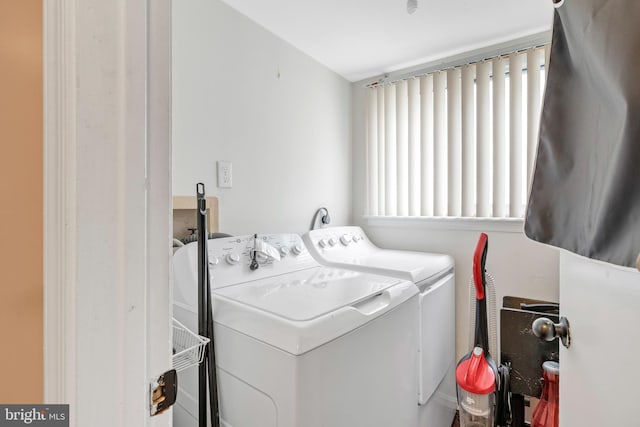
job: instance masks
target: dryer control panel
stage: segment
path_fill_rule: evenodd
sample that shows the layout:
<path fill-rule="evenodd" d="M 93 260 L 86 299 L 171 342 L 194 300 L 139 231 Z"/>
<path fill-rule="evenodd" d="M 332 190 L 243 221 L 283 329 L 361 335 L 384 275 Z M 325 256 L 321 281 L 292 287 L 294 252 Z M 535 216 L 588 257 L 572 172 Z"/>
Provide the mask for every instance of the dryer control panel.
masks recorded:
<path fill-rule="evenodd" d="M 312 230 L 305 234 L 303 238 L 309 249 L 325 256 L 346 256 L 365 255 L 376 252 L 380 249 L 372 243 L 361 228 L 356 226 L 339 226 Z"/>
<path fill-rule="evenodd" d="M 365 272 L 388 275 L 413 281 L 418 284 L 430 283 L 445 272 L 453 269 L 454 261 L 451 256 L 443 254 L 420 252 L 403 250 L 383 249 L 378 247 L 370 241 L 362 229 L 356 226 L 340 226 L 313 230 L 306 233 L 303 237 L 304 242 L 314 258 L 324 265 L 340 268 L 347 268 Z"/>

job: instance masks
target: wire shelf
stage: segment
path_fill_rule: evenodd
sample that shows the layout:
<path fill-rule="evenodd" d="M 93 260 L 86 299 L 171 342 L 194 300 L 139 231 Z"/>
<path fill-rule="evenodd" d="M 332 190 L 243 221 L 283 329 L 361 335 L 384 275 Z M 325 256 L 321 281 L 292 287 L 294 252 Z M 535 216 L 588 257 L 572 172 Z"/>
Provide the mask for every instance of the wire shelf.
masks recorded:
<path fill-rule="evenodd" d="M 199 365 L 203 361 L 205 347 L 210 340 L 195 333 L 190 330 L 173 317 L 173 368 L 179 372 L 193 366 Z"/>

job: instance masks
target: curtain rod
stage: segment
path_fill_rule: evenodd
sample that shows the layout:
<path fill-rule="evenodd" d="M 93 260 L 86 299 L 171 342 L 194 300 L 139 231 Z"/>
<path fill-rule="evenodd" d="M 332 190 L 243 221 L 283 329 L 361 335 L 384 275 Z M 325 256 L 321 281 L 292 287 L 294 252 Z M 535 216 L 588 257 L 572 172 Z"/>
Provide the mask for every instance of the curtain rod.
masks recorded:
<path fill-rule="evenodd" d="M 550 43 L 551 39 L 551 31 L 547 31 L 541 33 L 482 48 L 423 64 L 401 70 L 384 74 L 375 78 L 365 80 L 365 88 L 372 88 L 387 84 L 392 84 L 401 81 L 423 76 L 436 71 L 441 71 L 458 68 L 469 65 L 509 55 L 522 53 L 530 49 L 541 49 Z"/>
<path fill-rule="evenodd" d="M 497 58 L 505 58 L 514 54 L 521 54 L 531 50 L 537 50 L 544 49 L 547 44 L 531 47 L 501 54 L 481 59 L 442 68 L 416 74 L 408 77 L 398 78 L 392 80 L 383 78 L 365 86 L 368 88 L 373 88 L 388 84 L 393 84 L 402 81 L 420 77 L 436 72 L 446 71 L 453 69 L 462 68 L 466 66 L 473 65 L 483 62 L 487 62 Z"/>

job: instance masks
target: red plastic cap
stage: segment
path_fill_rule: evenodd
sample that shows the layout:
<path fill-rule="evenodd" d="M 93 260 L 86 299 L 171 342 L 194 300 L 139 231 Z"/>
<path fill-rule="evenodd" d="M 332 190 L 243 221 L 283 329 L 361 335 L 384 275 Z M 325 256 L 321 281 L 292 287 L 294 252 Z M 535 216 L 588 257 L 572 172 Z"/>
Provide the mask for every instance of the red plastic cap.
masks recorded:
<path fill-rule="evenodd" d="M 484 356 L 484 351 L 479 347 L 475 347 L 470 357 L 459 364 L 456 369 L 456 376 L 457 384 L 463 389 L 468 392 L 481 395 L 489 394 L 495 392 L 496 382 L 495 373 L 487 361 Z"/>

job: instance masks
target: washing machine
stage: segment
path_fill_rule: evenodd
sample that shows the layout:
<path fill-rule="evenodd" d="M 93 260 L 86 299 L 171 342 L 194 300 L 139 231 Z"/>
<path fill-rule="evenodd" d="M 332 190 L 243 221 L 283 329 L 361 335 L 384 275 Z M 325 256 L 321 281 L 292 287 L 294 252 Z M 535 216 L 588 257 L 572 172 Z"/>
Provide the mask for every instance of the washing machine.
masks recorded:
<path fill-rule="evenodd" d="M 313 259 L 298 234 L 278 234 L 214 239 L 208 241 L 210 278 L 212 291 L 216 367 L 219 392 L 221 425 L 227 427 L 399 427 L 416 425 L 415 396 L 418 391 L 414 378 L 417 362 L 414 343 L 418 336 L 418 290 L 410 280 L 323 266 Z M 178 249 L 173 258 L 173 316 L 190 329 L 197 330 L 197 242 Z M 196 427 L 198 414 L 197 368 L 193 367 L 179 373 L 179 388 L 177 402 L 174 406 L 174 427 Z M 257 270 L 250 267 L 254 259 L 258 262 Z"/>
<path fill-rule="evenodd" d="M 314 258 L 324 265 L 350 269 L 354 271 L 379 274 L 410 281 L 414 284 L 419 294 L 418 338 L 415 345 L 419 360 L 416 376 L 418 391 L 416 408 L 419 427 L 450 427 L 456 408 L 455 381 L 455 293 L 454 260 L 450 255 L 383 249 L 378 247 L 372 243 L 360 227 L 352 226 L 343 226 L 318 229 L 310 231 L 303 236 L 303 240 Z"/>

